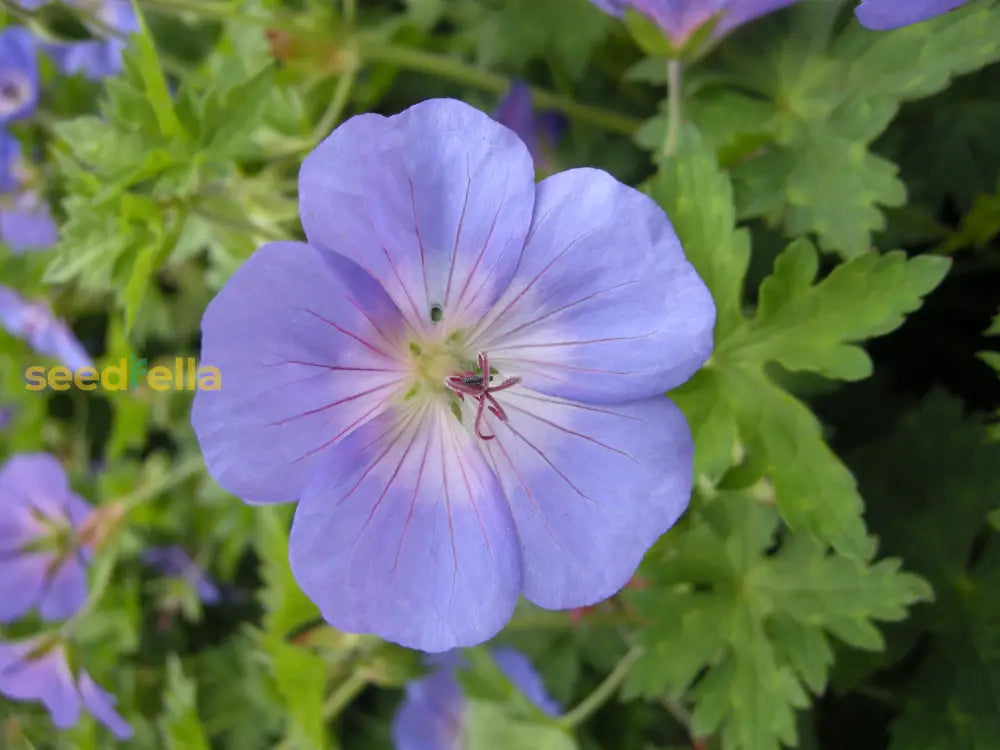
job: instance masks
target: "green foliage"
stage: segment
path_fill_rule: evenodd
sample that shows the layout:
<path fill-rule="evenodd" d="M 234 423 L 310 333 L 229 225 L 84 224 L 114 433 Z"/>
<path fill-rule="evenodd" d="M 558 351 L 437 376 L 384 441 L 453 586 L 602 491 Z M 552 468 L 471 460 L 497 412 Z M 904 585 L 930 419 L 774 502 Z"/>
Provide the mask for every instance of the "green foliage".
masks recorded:
<path fill-rule="evenodd" d="M 269 101 L 273 102 L 273 71 L 268 67 L 249 73 L 227 70 L 235 79 L 221 78 L 197 92 L 189 83 L 182 84 L 175 101 L 167 89 L 154 43 L 145 27 L 133 47 L 124 52 L 125 75 L 108 83 L 101 117 L 87 115 L 58 123 L 55 129 L 59 151 L 54 153 L 66 177 L 69 195 L 63 204 L 67 216 L 59 246 L 44 275 L 48 283 L 76 282 L 83 290 L 113 294 L 124 313 L 125 332 L 131 331 L 155 275 L 183 253 L 193 231 L 202 233 L 198 241 L 218 243 L 228 257 L 245 257 L 249 252 L 246 236 L 233 244 L 226 222 L 234 213 L 228 203 L 234 189 L 247 192 L 266 191 L 267 178 L 245 179 L 232 161 L 258 152 L 251 141 Z M 276 227 L 286 216 L 280 215 Z"/>
<path fill-rule="evenodd" d="M 328 669 L 318 654 L 288 641 L 296 628 L 320 619 L 315 605 L 305 597 L 295 582 L 288 563 L 287 514 L 268 508 L 258 515 L 257 549 L 263 563 L 265 585 L 261 595 L 266 614 L 258 643 L 268 661 L 279 699 L 286 710 L 286 737 L 293 747 L 309 750 L 322 750 L 331 746 L 325 727 L 323 704 Z"/>
<path fill-rule="evenodd" d="M 902 253 L 866 254 L 839 266 L 817 284 L 818 257 L 806 240 L 794 241 L 777 260 L 772 274 L 761 285 L 756 316 L 747 320 L 740 308 L 743 280 L 750 254 L 745 230 L 733 230 L 732 192 L 728 180 L 693 130 L 687 131 L 677 157 L 667 161 L 646 189 L 672 216 L 685 251 L 711 289 L 719 311 L 714 353 L 708 367 L 673 395 L 690 420 L 696 436 L 696 469 L 715 480 L 732 464 L 733 449 L 746 453 L 750 471 L 767 470 L 784 520 L 794 529 L 805 530 L 849 555 L 865 557 L 869 548 L 860 517 L 862 502 L 849 473 L 823 441 L 818 422 L 805 406 L 774 384 L 765 368 L 775 362 L 792 371 L 812 371 L 831 378 L 852 380 L 869 376 L 872 363 L 856 342 L 892 331 L 942 279 L 950 264 L 943 258 L 923 257 L 907 261 Z"/>
<path fill-rule="evenodd" d="M 859 649 L 881 649 L 884 641 L 872 621 L 902 620 L 908 606 L 931 595 L 929 587 L 918 576 L 900 572 L 898 560 L 884 560 L 871 565 L 826 552 L 822 546 L 802 534 L 780 534 L 776 510 L 744 494 L 724 494 L 704 504 L 683 530 L 669 533 L 659 556 L 650 556 L 643 571 L 652 588 L 632 596 L 646 625 L 638 634 L 647 654 L 631 672 L 626 693 L 650 697 L 690 695 L 694 704 L 690 731 L 697 737 L 719 734 L 724 750 L 770 750 L 796 743 L 795 711 L 808 705 L 808 691 L 818 695 L 824 690 L 834 655 L 830 636 Z"/>
<path fill-rule="evenodd" d="M 184 674 L 183 668 L 176 656 L 171 656 L 166 665 L 166 686 L 164 694 L 164 712 L 161 725 L 165 744 L 168 750 L 206 750 L 210 747 L 197 714 L 195 683 Z"/>
<path fill-rule="evenodd" d="M 996 593 L 1000 584 L 1000 534 L 987 524 L 987 514 L 995 508 L 1000 491 L 1000 445 L 988 442 L 981 420 L 964 416 L 960 402 L 938 392 L 909 414 L 888 436 L 858 451 L 852 458 L 866 496 L 872 500 L 872 522 L 892 554 L 900 554 L 935 586 L 934 607 L 917 609 L 915 622 L 897 638 L 896 659 L 902 659 L 912 648 L 918 656 L 917 672 L 902 690 L 904 710 L 892 727 L 892 750 L 928 749 L 985 750 L 994 746 L 1000 731 L 1000 691 L 1000 652 L 996 624 L 1000 609 Z M 920 623 L 928 629 L 928 641 L 917 650 Z"/>
<path fill-rule="evenodd" d="M 1000 35 L 1000 15 L 989 0 L 889 34 L 875 34 L 852 23 L 836 33 L 834 4 L 802 3 L 780 18 L 763 22 L 743 47 L 725 47 L 718 57 L 726 72 L 717 78 L 725 87 L 709 79 L 687 112 L 733 170 L 739 218 L 761 217 L 781 225 L 788 237 L 815 233 L 821 248 L 850 259 L 871 249 L 871 233 L 886 228 L 882 208 L 902 206 L 907 195 L 895 164 L 870 149 L 873 143 L 885 130 L 903 102 L 936 94 L 954 77 L 1000 59 L 995 39 Z M 655 149 L 663 142 L 665 118 L 661 115 L 639 132 L 639 143 Z"/>
<path fill-rule="evenodd" d="M 560 62 L 571 77 L 579 78 L 592 49 L 604 38 L 612 24 L 611 19 L 597 10 L 586 0 L 550 0 L 544 3 L 533 0 L 465 0 L 456 11 L 456 15 L 466 24 L 467 33 L 482 64 L 508 66 L 521 70 L 530 62 L 545 54 Z M 573 18 L 573 34 L 562 33 L 567 18 Z"/>

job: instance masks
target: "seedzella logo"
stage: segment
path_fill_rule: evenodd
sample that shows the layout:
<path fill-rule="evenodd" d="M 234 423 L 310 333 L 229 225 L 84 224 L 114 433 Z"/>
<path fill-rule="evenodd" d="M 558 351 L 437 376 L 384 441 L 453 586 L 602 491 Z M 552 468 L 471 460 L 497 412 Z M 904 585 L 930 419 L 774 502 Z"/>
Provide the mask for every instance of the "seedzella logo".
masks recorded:
<path fill-rule="evenodd" d="M 101 368 L 83 367 L 75 370 L 62 366 L 48 368 L 44 366 L 29 366 L 25 371 L 25 389 L 31 391 L 40 391 L 46 388 L 57 391 L 66 391 L 73 387 L 80 390 L 133 391 L 143 384 L 155 391 L 184 390 L 220 390 L 222 386 L 222 374 L 218 368 L 211 366 L 199 366 L 195 358 L 175 357 L 172 369 L 166 365 L 161 364 L 150 367 L 147 358 L 136 358 L 131 355 L 127 358 L 121 358 L 118 364 Z"/>

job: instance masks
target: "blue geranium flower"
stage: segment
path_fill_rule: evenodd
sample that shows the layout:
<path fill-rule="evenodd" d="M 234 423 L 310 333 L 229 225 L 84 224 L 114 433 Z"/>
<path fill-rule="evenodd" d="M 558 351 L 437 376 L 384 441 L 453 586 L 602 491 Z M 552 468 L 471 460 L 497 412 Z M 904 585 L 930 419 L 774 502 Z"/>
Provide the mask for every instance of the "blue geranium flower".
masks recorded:
<path fill-rule="evenodd" d="M 61 465 L 55 457 L 42 453 L 32 454 L 16 454 L 0 467 L 0 603 L 0 622 L 9 622 L 17 619 L 33 607 L 37 607 L 42 617 L 49 620 L 65 618 L 73 614 L 84 601 L 87 590 L 87 568 L 92 553 L 91 544 L 81 541 L 79 532 L 94 508 L 71 490 Z"/>
<path fill-rule="evenodd" d="M 661 394 L 691 378 L 711 352 L 715 311 L 711 295 L 686 258 L 667 216 L 652 199 L 597 169 L 569 169 L 537 183 L 529 149 L 512 131 L 460 101 L 430 99 L 390 118 L 368 113 L 346 121 L 307 157 L 300 172 L 300 210 L 308 243 L 275 242 L 258 249 L 209 305 L 202 322 L 202 364 L 220 368 L 226 387 L 196 393 L 192 419 L 210 473 L 228 490 L 254 504 L 300 499 L 290 538 L 291 569 L 331 624 L 347 632 L 368 632 L 420 650 L 439 652 L 488 640 L 507 622 L 521 593 L 541 607 L 559 609 L 590 605 L 617 592 L 631 577 L 646 551 L 687 507 L 692 479 L 692 439 L 682 412 Z"/>
<path fill-rule="evenodd" d="M 80 74 L 95 80 L 118 74 L 122 69 L 122 52 L 127 42 L 118 35 L 84 41 L 50 46 L 50 52 L 60 70 L 67 75 Z M 129 0 L 66 0 L 70 4 L 78 6 L 91 14 L 105 27 L 111 28 L 123 36 L 139 31 L 139 23 Z M 99 37 L 105 33 L 95 25 L 91 32 Z"/>
<path fill-rule="evenodd" d="M 58 241 L 58 229 L 47 203 L 36 190 L 24 185 L 30 180 L 21 155 L 20 141 L 6 132 L 0 129 L 0 242 L 8 246 L 16 253 L 49 248 Z"/>
<path fill-rule="evenodd" d="M 406 696 L 393 719 L 392 734 L 396 750 L 452 750 L 465 746 L 462 740 L 464 731 L 466 700 L 455 677 L 455 671 L 463 666 L 460 652 L 454 651 L 427 659 L 436 669 L 428 675 L 406 685 Z M 522 693 L 545 713 L 556 717 L 562 708 L 550 698 L 539 675 L 527 657 L 513 649 L 498 646 L 490 651 L 497 666 Z"/>
<path fill-rule="evenodd" d="M 798 0 L 591 0 L 591 2 L 606 12 L 619 16 L 628 9 L 637 11 L 656 23 L 668 40 L 677 48 L 682 47 L 697 30 L 714 18 L 718 20 L 712 31 L 712 38 L 719 38 L 735 28 L 761 16 L 792 4 Z"/>
<path fill-rule="evenodd" d="M 74 371 L 84 367 L 92 367 L 93 363 L 83 346 L 64 322 L 55 317 L 50 308 L 42 302 L 26 300 L 11 288 L 0 285 L 0 326 L 13 336 L 25 340 L 37 353 L 59 359 L 65 366 Z"/>
<path fill-rule="evenodd" d="M 565 119 L 553 112 L 538 113 L 533 105 L 531 89 L 523 81 L 515 81 L 508 92 L 501 101 L 494 116 L 502 124 L 513 130 L 527 146 L 536 166 L 536 170 L 544 176 L 555 171 L 554 150 L 566 127 Z"/>
<path fill-rule="evenodd" d="M 30 116 L 36 108 L 39 94 L 39 75 L 37 59 L 37 44 L 32 34 L 26 29 L 19 27 L 9 27 L 0 31 L 0 125 Z"/>
<path fill-rule="evenodd" d="M 86 711 L 107 727 L 118 739 L 125 740 L 132 737 L 133 729 L 115 710 L 116 698 L 100 687 L 86 671 L 71 669 L 64 644 L 38 637 L 16 642 L 0 642 L 0 694 L 17 701 L 40 701 L 48 711 L 55 727 L 67 730 L 79 721 L 82 711 Z"/>
<path fill-rule="evenodd" d="M 149 548 L 143 555 L 143 561 L 168 576 L 180 578 L 188 582 L 194 589 L 199 599 L 205 604 L 214 604 L 219 602 L 221 595 L 218 587 L 205 571 L 196 564 L 182 547 L 175 545 Z"/>

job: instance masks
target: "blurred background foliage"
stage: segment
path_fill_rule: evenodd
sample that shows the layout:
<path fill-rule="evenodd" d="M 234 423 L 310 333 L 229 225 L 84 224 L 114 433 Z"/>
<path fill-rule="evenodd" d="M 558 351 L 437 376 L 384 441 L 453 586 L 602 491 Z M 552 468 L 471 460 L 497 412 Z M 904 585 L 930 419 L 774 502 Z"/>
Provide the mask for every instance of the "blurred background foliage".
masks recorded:
<path fill-rule="evenodd" d="M 0 245 L 0 283 L 53 305 L 100 367 L 133 355 L 155 363 L 198 354 L 200 313 L 231 273 L 264 241 L 300 236 L 295 179 L 303 157 L 342 119 L 367 110 L 391 114 L 423 99 L 448 95 L 493 113 L 515 80 L 531 84 L 537 111 L 558 113 L 565 125 L 550 156 L 553 167 L 598 166 L 647 192 L 665 208 L 719 307 L 715 354 L 695 379 L 673 393 L 695 433 L 697 482 L 690 510 L 647 556 L 634 586 L 588 611 L 550 612 L 523 605 L 498 640 L 530 655 L 554 698 L 571 710 L 561 718 L 530 716 L 488 659 L 473 659 L 462 686 L 472 701 L 473 747 L 777 750 L 788 747 L 995 750 L 1000 744 L 1000 388 L 1000 170 L 1000 6 L 985 0 L 917 26 L 879 34 L 859 27 L 847 2 L 808 0 L 741 28 L 685 68 L 680 99 L 683 124 L 669 148 L 664 62 L 644 55 L 621 23 L 581 0 L 142 0 L 145 28 L 124 47 L 122 72 L 96 81 L 62 74 L 43 53 L 38 111 L 7 127 L 22 143 L 60 229 L 52 249 L 22 253 Z M 135 732 L 130 747 L 196 750 L 387 748 L 402 686 L 423 672 L 419 655 L 377 639 L 332 631 L 294 583 L 286 558 L 290 507 L 249 508 L 206 477 L 189 421 L 191 392 L 166 391 L 26 392 L 23 368 L 40 360 L 25 343 L 0 331 L 0 406 L 9 417 L 0 434 L 0 457 L 44 449 L 63 460 L 75 489 L 97 507 L 125 503 L 92 569 L 92 606 L 72 631 L 82 664 L 113 695 Z M 85 749 L 117 746 L 109 733 L 90 719 L 58 733 L 39 704 L 0 700 L 0 747 Z M 4 0 L 5 24 L 27 26 L 40 40 L 66 41 L 100 34 L 73 3 L 26 9 Z M 195 577 L 142 563 L 149 548 L 179 544 L 219 590 L 207 597 Z M 2 630 L 4 639 L 33 634 L 41 626 L 30 617 Z"/>

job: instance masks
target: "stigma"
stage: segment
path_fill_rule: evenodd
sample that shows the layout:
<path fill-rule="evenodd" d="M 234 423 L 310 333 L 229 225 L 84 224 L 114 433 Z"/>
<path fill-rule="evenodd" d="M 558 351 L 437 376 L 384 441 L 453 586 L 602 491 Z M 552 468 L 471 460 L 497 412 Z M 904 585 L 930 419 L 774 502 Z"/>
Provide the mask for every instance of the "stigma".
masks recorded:
<path fill-rule="evenodd" d="M 478 372 L 468 371 L 461 371 L 448 376 L 444 381 L 445 387 L 457 394 L 461 401 L 466 395 L 475 400 L 477 405 L 474 427 L 476 436 L 483 440 L 493 440 L 496 434 L 483 432 L 483 417 L 487 410 L 503 423 L 507 423 L 508 418 L 504 410 L 493 394 L 507 389 L 521 382 L 521 377 L 508 378 L 494 384 L 495 379 L 490 370 L 488 356 L 484 351 L 477 354 Z"/>

